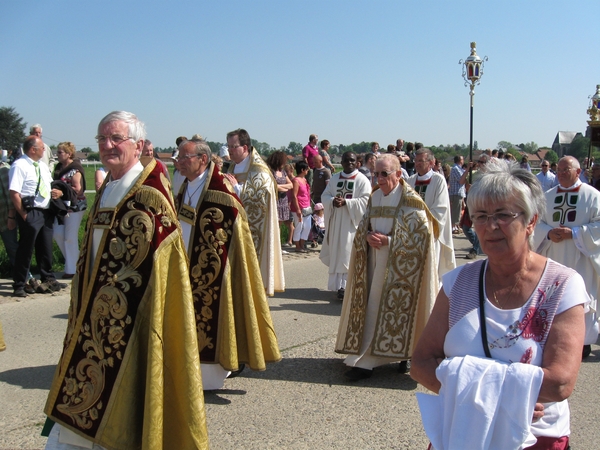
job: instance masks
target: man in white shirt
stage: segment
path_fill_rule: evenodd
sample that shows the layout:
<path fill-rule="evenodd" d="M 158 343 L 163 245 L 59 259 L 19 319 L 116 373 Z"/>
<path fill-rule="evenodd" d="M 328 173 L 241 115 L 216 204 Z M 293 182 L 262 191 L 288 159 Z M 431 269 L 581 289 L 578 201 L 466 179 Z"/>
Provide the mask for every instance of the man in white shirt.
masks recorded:
<path fill-rule="evenodd" d="M 49 208 L 51 197 L 51 184 L 52 178 L 47 165 L 41 161 L 45 152 L 45 146 L 41 138 L 34 135 L 26 139 L 23 146 L 23 156 L 13 163 L 9 173 L 9 194 L 15 209 L 15 216 L 8 220 L 16 220 L 19 228 L 20 238 L 13 271 L 14 297 L 26 297 L 25 286 L 34 249 L 42 283 L 37 288 L 37 293 L 50 293 L 67 287 L 67 285 L 57 281 L 52 270 L 52 246 L 54 217 Z"/>
<path fill-rule="evenodd" d="M 546 160 L 542 160 L 541 165 L 541 171 L 536 175 L 542 187 L 542 190 L 545 192 L 558 184 L 558 181 L 555 174 L 549 171 L 550 163 Z"/>

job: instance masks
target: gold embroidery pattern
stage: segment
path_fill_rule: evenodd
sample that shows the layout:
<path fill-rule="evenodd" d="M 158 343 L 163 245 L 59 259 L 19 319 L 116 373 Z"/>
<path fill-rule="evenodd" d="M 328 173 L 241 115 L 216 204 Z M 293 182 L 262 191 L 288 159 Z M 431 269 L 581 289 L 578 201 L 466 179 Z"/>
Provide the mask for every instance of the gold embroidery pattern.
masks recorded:
<path fill-rule="evenodd" d="M 393 239 L 394 244 L 390 252 L 387 268 L 386 284 L 383 289 L 377 323 L 376 333 L 373 342 L 372 354 L 379 356 L 408 356 L 417 301 L 429 242 L 429 233 L 427 221 L 423 220 L 423 214 L 414 210 L 407 212 L 400 209 Z"/>
<path fill-rule="evenodd" d="M 253 173 L 249 175 L 244 188 L 244 196 L 242 202 L 247 215 L 249 226 L 259 262 L 261 259 L 263 234 L 267 220 L 268 205 L 270 200 L 270 188 L 269 183 L 265 181 L 264 176 L 260 173 Z"/>
<path fill-rule="evenodd" d="M 80 429 L 90 429 L 99 418 L 104 407 L 101 397 L 105 386 L 106 372 L 121 362 L 133 320 L 128 313 L 129 304 L 126 296 L 133 287 L 142 289 L 143 279 L 137 269 L 148 255 L 151 239 L 154 234 L 154 223 L 146 213 L 134 209 L 135 201 L 130 201 L 126 203 L 129 211 L 124 214 L 122 220 L 116 224 L 123 239 L 117 235 L 117 230 L 112 230 L 107 252 L 102 254 L 97 283 L 102 284 L 95 296 L 90 311 L 90 321 L 82 323 L 78 336 L 76 351 L 84 352 L 85 358 L 80 359 L 76 367 L 71 366 L 67 370 L 62 388 L 62 402 L 56 405 L 57 410 L 71 418 Z"/>
<path fill-rule="evenodd" d="M 209 207 L 201 214 L 198 224 L 199 239 L 193 250 L 193 254 L 198 254 L 197 262 L 191 267 L 190 272 L 192 291 L 195 306 L 199 351 L 208 348 L 214 348 L 213 338 L 208 334 L 214 334 L 212 322 L 218 318 L 213 316 L 212 306 L 218 299 L 220 295 L 220 284 L 219 279 L 223 269 L 222 258 L 225 246 L 231 238 L 233 223 L 231 219 L 226 219 L 222 211 L 215 207 Z M 214 224 L 223 227 L 214 231 Z"/>

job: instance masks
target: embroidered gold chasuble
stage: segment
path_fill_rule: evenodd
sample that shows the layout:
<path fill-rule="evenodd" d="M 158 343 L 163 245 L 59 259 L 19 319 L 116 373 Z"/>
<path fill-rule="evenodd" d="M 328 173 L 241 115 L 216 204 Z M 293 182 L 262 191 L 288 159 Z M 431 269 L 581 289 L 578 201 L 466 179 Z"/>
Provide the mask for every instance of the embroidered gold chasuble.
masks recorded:
<path fill-rule="evenodd" d="M 261 271 L 263 283 L 268 296 L 273 296 L 275 292 L 283 292 L 285 288 L 283 265 L 277 209 L 277 193 L 276 182 L 269 167 L 253 147 L 249 153 L 250 163 L 247 171 L 240 173 L 235 173 L 235 164 L 230 164 L 229 173 L 234 173 L 237 180 L 243 187 L 239 197 L 246 212 L 250 229 Z"/>
<path fill-rule="evenodd" d="M 72 285 L 68 325 L 63 352 L 54 376 L 45 411 L 51 419 L 81 436 L 109 449 L 206 449 L 208 444 L 194 313 L 185 252 L 170 193 L 169 183 L 155 162 L 151 162 L 116 208 L 99 208 L 99 202 L 106 185 L 106 181 L 97 196 L 88 220 L 77 269 Z M 94 262 L 90 260 L 93 242 L 92 237 L 96 228 L 104 231 Z"/>
<path fill-rule="evenodd" d="M 183 215 L 190 216 L 182 201 L 187 192 L 188 181 L 184 181 L 176 200 L 177 209 L 180 218 L 192 224 L 192 228 L 188 251 L 190 263 L 190 277 L 195 311 L 198 346 L 202 363 L 217 363 L 227 370 L 238 370 L 238 363 L 245 363 L 255 370 L 266 370 L 266 362 L 278 362 L 281 358 L 257 258 L 245 211 L 230 185 L 219 172 L 214 164 L 210 162 L 206 181 L 192 220 Z"/>
<path fill-rule="evenodd" d="M 411 358 L 413 349 L 428 319 L 438 291 L 438 280 L 436 262 L 432 243 L 438 232 L 436 224 L 422 199 L 406 182 L 400 179 L 400 200 L 396 206 L 373 206 L 373 197 L 383 195 L 377 186 L 368 204 L 366 212 L 357 230 L 352 251 L 348 279 L 335 350 L 339 353 L 354 355 L 367 355 L 368 363 L 358 366 L 368 368 L 394 360 L 406 360 Z M 390 233 L 390 249 L 383 249 L 388 258 L 372 269 L 377 250 L 369 247 L 367 243 L 367 232 L 372 231 L 371 221 L 376 218 L 388 218 L 394 221 Z M 380 303 L 377 310 L 371 317 L 374 323 L 367 324 L 367 309 L 370 302 Z M 373 279 L 383 280 L 381 286 L 371 286 Z M 365 328 L 372 331 L 365 335 Z M 377 273 L 368 273 L 374 269 Z"/>

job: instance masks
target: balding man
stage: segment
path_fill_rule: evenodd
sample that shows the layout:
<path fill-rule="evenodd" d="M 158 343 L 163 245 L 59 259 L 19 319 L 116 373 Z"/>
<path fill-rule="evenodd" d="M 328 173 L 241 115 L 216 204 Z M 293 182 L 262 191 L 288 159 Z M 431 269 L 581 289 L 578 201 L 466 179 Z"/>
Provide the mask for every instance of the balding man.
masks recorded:
<path fill-rule="evenodd" d="M 167 167 L 164 162 L 157 158 L 154 148 L 153 144 L 148 138 L 144 142 L 144 148 L 143 146 L 141 157 L 145 157 L 150 158 L 156 161 L 156 163 L 161 169 L 166 178 L 170 180 L 170 175 Z M 149 162 L 144 161 L 145 165 Z"/>
<path fill-rule="evenodd" d="M 371 196 L 365 213 L 354 238 L 348 282 L 341 314 L 335 352 L 348 354 L 344 361 L 351 369 L 344 375 L 352 381 L 369 378 L 375 367 L 401 360 L 400 372 L 405 372 L 414 347 L 429 317 L 438 286 L 437 267 L 433 250 L 434 229 L 431 215 L 425 203 L 401 177 L 400 164 L 397 156 L 386 154 L 377 159 L 375 175 L 378 179 L 378 187 Z"/>
<path fill-rule="evenodd" d="M 51 173 L 56 163 L 56 159 L 50 148 L 47 144 L 44 144 L 45 151 L 42 156 L 41 161 L 45 163 L 48 167 Z M 40 124 L 35 124 L 30 127 L 29 132 L 30 136 L 34 136 L 42 139 L 42 132 L 43 130 Z"/>
<path fill-rule="evenodd" d="M 558 181 L 555 174 L 553 174 L 549 169 L 551 164 L 546 160 L 541 160 L 541 170 L 536 176 L 541 185 L 544 192 L 550 189 L 558 184 Z"/>
<path fill-rule="evenodd" d="M 182 142 L 179 147 L 179 169 L 186 178 L 176 198 L 176 206 L 190 265 L 189 271 L 196 317 L 196 324 L 204 390 L 221 389 L 232 371 L 241 371 L 245 363 L 255 370 L 265 370 L 265 363 L 277 361 L 281 359 L 258 263 L 245 210 L 229 183 L 211 160 L 211 149 L 203 139 Z"/>
<path fill-rule="evenodd" d="M 32 256 L 35 249 L 37 262 L 40 272 L 41 284 L 36 287 L 36 293 L 50 293 L 65 288 L 66 284 L 58 282 L 52 270 L 52 247 L 54 214 L 49 209 L 51 198 L 51 184 L 52 178 L 47 165 L 41 161 L 46 150 L 42 139 L 34 135 L 26 139 L 23 146 L 23 156 L 14 162 L 9 172 L 9 195 L 15 209 L 14 216 L 9 216 L 9 220 L 17 222 L 20 236 L 13 273 L 14 297 L 27 297 L 25 286 L 29 271 Z"/>
<path fill-rule="evenodd" d="M 559 184 L 546 192 L 546 213 L 535 228 L 533 248 L 539 253 L 577 271 L 584 279 L 587 291 L 591 299 L 590 309 L 586 314 L 586 334 L 584 344 L 584 358 L 591 350 L 591 344 L 595 343 L 598 337 L 598 326 L 596 312 L 596 306 L 600 293 L 600 192 L 587 184 L 582 183 L 579 178 L 581 171 L 579 162 L 572 155 L 561 158 L 558 164 L 557 176 Z"/>

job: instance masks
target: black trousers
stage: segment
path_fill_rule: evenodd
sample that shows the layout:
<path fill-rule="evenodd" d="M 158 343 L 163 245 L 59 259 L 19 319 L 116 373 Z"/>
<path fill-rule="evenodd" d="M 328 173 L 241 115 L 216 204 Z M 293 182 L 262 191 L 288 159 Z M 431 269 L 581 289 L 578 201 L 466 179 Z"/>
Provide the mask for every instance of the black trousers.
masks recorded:
<path fill-rule="evenodd" d="M 16 216 L 19 229 L 19 245 L 15 260 L 15 264 L 13 272 L 14 289 L 23 288 L 26 282 L 31 262 L 34 249 L 35 251 L 37 263 L 40 270 L 40 277 L 42 282 L 55 280 L 55 276 L 52 270 L 53 228 L 54 216 L 49 209 L 32 209 L 27 215 L 25 222 L 18 213 Z"/>

